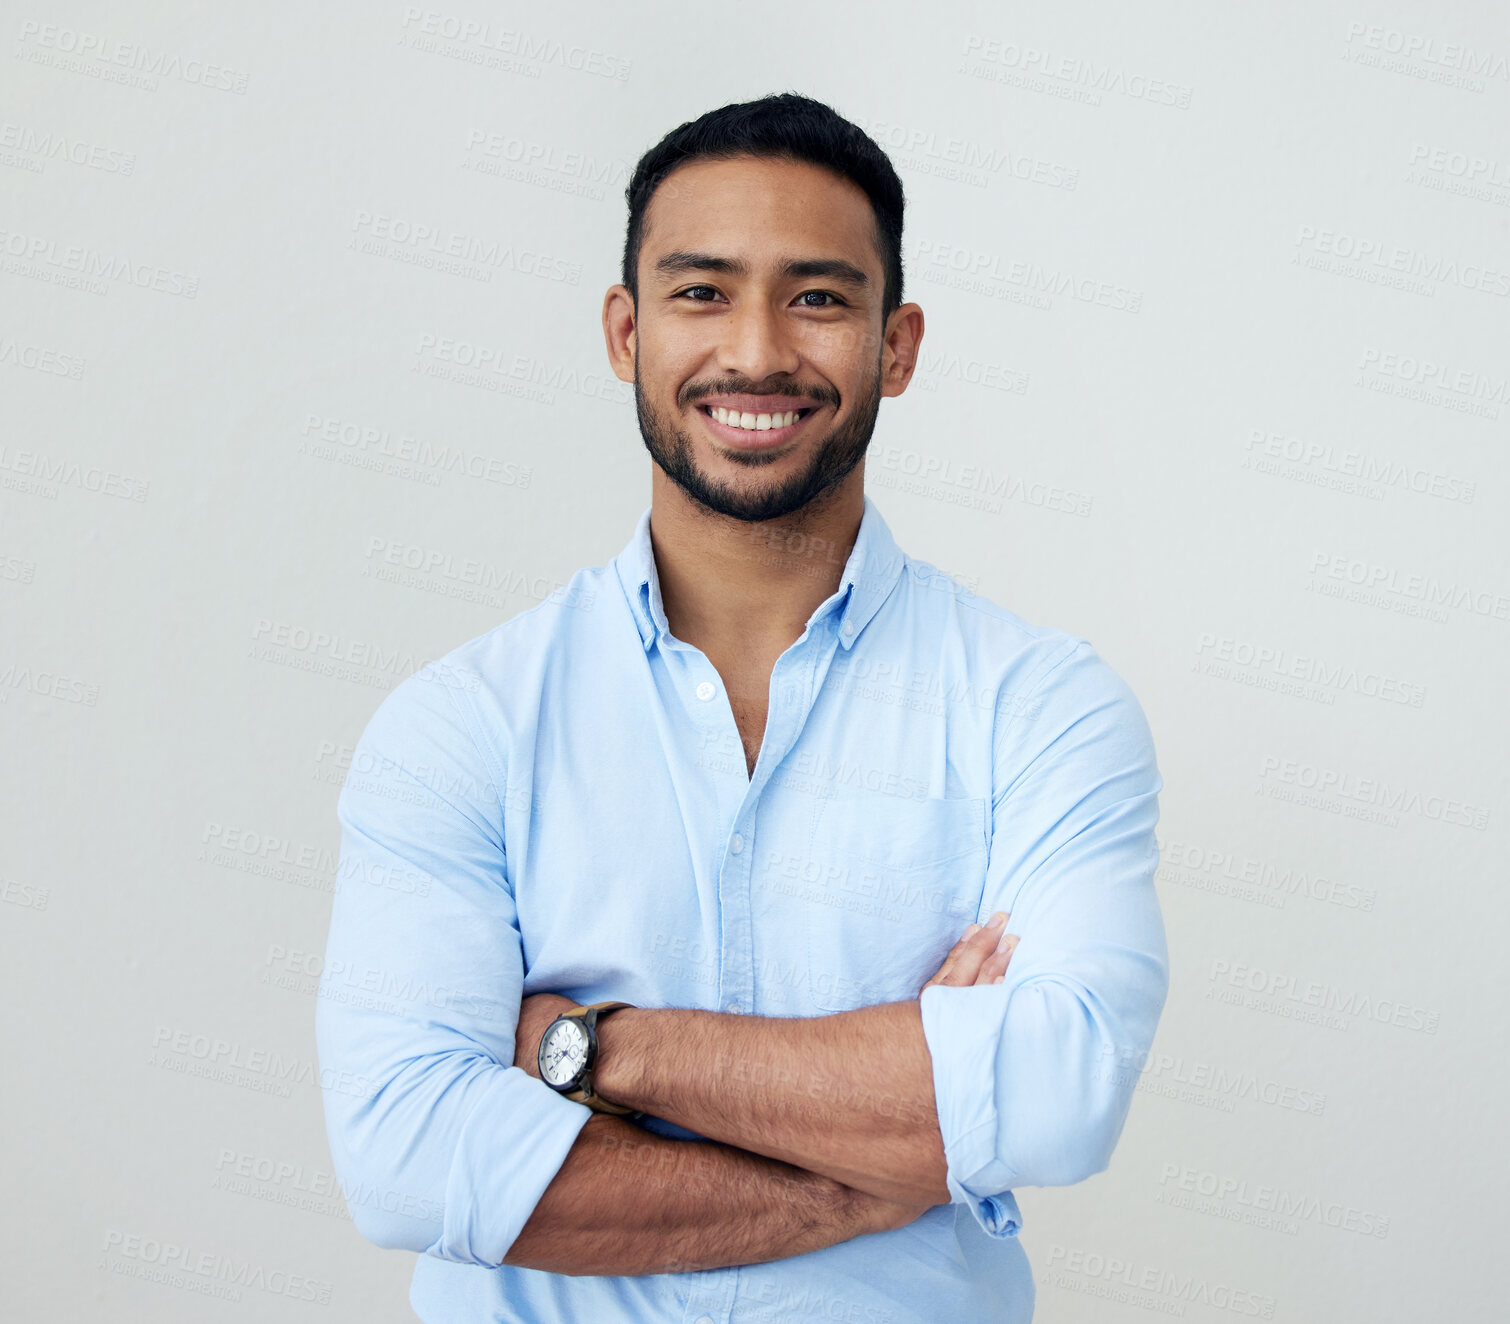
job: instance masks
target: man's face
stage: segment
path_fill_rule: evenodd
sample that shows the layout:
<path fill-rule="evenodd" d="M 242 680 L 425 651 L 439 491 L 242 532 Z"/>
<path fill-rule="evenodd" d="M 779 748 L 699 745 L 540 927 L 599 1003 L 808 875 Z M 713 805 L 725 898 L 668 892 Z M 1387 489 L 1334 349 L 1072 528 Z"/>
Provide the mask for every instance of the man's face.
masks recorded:
<path fill-rule="evenodd" d="M 654 460 L 692 500 L 722 515 L 746 521 L 781 519 L 834 489 L 860 463 L 873 432 L 882 391 L 882 264 L 875 245 L 873 212 L 864 191 L 842 177 L 810 164 L 760 158 L 691 162 L 664 179 L 649 204 L 639 258 L 634 355 L 635 398 L 642 437 Z"/>

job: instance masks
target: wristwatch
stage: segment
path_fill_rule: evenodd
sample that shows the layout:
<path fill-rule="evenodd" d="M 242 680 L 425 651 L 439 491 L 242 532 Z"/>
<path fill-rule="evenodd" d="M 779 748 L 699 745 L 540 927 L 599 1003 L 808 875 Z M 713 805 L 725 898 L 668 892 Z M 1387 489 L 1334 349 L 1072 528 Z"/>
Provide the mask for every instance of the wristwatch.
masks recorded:
<path fill-rule="evenodd" d="M 585 1006 L 576 1006 L 556 1018 L 543 1032 L 538 1051 L 538 1066 L 541 1079 L 549 1086 L 569 1099 L 586 1104 L 595 1111 L 617 1115 L 631 1115 L 635 1110 L 605 1101 L 594 1089 L 594 1071 L 598 1050 L 596 1024 L 601 1015 L 632 1005 L 622 1002 L 611 1001 Z"/>

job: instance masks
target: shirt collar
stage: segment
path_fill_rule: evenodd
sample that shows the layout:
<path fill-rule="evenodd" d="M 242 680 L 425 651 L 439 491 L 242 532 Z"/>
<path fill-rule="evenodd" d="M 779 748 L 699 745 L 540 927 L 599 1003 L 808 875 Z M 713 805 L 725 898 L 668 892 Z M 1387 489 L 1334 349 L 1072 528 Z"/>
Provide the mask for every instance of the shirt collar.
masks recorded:
<path fill-rule="evenodd" d="M 842 647 L 850 648 L 894 588 L 905 561 L 877 507 L 866 494 L 861 523 L 837 591 L 814 611 L 807 624 L 811 626 L 830 613 L 839 613 L 837 632 Z M 613 561 L 646 650 L 664 634 L 669 634 L 650 537 L 650 506 L 641 513 L 630 541 Z"/>

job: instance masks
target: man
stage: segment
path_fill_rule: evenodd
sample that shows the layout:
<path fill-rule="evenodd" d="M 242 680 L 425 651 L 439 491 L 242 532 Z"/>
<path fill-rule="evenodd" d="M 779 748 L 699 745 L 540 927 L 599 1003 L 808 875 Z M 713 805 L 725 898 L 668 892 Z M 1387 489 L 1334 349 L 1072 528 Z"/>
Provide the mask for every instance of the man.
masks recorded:
<path fill-rule="evenodd" d="M 424 1321 L 1029 1320 L 1035 1299 L 1013 1187 L 1075 1183 L 1105 1168 L 1125 1122 L 1135 1062 L 1149 1046 L 1168 990 L 1166 942 L 1153 887 L 1159 771 L 1137 700 L 1085 640 L 1028 624 L 899 551 L 863 488 L 863 460 L 881 399 L 902 393 L 917 363 L 923 312 L 901 301 L 902 188 L 868 136 L 815 100 L 784 94 L 715 111 L 674 131 L 641 159 L 630 186 L 623 283 L 607 292 L 602 319 L 611 363 L 634 392 L 652 468 L 652 502 L 621 555 L 398 685 L 366 727 L 339 803 L 343 850 L 317 1025 L 332 1153 L 358 1228 L 377 1245 L 420 1252 L 410 1300 Z"/>

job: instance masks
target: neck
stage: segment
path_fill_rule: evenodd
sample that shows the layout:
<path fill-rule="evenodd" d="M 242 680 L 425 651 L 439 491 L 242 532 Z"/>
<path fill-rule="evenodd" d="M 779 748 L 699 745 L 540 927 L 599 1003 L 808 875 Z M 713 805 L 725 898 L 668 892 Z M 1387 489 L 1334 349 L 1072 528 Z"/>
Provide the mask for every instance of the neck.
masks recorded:
<path fill-rule="evenodd" d="M 674 637 L 712 654 L 731 650 L 782 651 L 800 636 L 814 610 L 838 589 L 864 513 L 863 465 L 858 465 L 845 481 L 819 500 L 782 519 L 752 523 L 719 515 L 692 501 L 657 466 L 652 469 L 651 541 L 668 624 Z"/>

